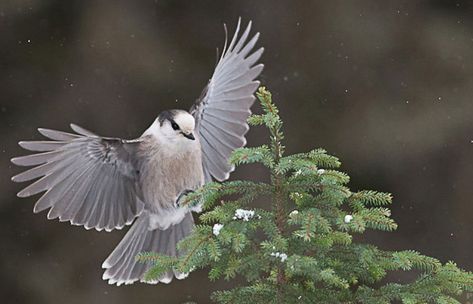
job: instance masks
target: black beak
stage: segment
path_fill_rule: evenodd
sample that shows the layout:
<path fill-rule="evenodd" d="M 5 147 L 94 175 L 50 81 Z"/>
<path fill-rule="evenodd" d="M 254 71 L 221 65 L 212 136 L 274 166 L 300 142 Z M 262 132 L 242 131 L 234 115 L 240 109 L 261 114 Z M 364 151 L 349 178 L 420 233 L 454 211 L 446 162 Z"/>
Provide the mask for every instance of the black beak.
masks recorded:
<path fill-rule="evenodd" d="M 191 140 L 195 140 L 195 138 L 193 134 L 191 133 L 188 134 L 182 133 L 183 135 L 184 136 L 189 139 Z"/>

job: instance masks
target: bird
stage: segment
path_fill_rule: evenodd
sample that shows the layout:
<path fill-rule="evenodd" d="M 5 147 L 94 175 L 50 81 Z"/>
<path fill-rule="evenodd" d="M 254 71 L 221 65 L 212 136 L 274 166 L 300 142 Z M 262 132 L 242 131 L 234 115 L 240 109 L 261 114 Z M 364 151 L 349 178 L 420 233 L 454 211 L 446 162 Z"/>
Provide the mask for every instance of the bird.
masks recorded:
<path fill-rule="evenodd" d="M 100 231 L 110 231 L 132 225 L 123 238 L 102 264 L 104 280 L 116 285 L 131 284 L 138 281 L 148 283 L 169 283 L 174 279 L 183 279 L 189 274 L 170 269 L 154 281 L 145 281 L 145 275 L 152 265 L 137 262 L 135 257 L 141 252 L 154 252 L 164 255 L 178 257 L 182 255 L 175 245 L 192 233 L 195 225 L 192 211 L 199 212 L 199 206 L 192 207 L 180 203 L 182 197 L 209 182 L 224 182 L 235 168 L 230 164 L 229 159 L 233 151 L 246 145 L 246 135 L 249 129 L 247 122 L 255 97 L 255 93 L 260 83 L 257 79 L 264 67 L 259 61 L 265 48 L 256 48 L 260 33 L 251 34 L 252 21 L 248 21 L 244 31 L 239 17 L 233 37 L 229 40 L 225 24 L 225 43 L 211 77 L 204 89 L 188 111 L 177 109 L 162 111 L 141 136 L 133 139 L 125 139 L 101 136 L 75 124 L 70 124 L 71 131 L 67 132 L 43 128 L 37 130 L 48 139 L 37 141 L 20 141 L 19 145 L 33 154 L 12 158 L 11 162 L 16 165 L 31 167 L 11 178 L 15 182 L 31 182 L 16 195 L 21 198 L 43 193 L 34 205 L 33 212 L 37 213 L 48 209 L 47 218 Z"/>

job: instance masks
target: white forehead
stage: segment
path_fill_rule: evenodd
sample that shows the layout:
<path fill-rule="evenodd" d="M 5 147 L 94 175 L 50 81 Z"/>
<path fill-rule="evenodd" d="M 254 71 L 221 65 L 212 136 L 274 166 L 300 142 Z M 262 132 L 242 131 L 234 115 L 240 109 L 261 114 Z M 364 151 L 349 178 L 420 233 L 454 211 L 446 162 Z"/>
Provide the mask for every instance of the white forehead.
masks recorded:
<path fill-rule="evenodd" d="M 190 114 L 186 112 L 180 112 L 175 115 L 174 120 L 179 126 L 182 130 L 194 130 L 195 126 L 195 121 L 194 117 Z"/>

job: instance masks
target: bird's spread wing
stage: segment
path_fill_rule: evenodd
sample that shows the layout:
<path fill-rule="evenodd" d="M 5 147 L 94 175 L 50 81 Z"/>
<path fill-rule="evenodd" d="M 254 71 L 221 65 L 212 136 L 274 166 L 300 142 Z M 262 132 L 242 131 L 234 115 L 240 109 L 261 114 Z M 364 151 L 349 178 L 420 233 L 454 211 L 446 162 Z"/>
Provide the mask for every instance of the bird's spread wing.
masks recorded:
<path fill-rule="evenodd" d="M 206 181 L 210 181 L 212 177 L 219 181 L 227 180 L 229 174 L 234 168 L 229 163 L 229 157 L 234 150 L 246 144 L 245 135 L 249 128 L 246 121 L 251 113 L 250 109 L 255 99 L 254 94 L 260 82 L 253 80 L 263 71 L 263 64 L 256 64 L 263 52 L 263 47 L 253 52 L 252 51 L 259 37 L 259 32 L 247 41 L 251 28 L 251 20 L 242 34 L 239 38 L 240 23 L 239 19 L 236 31 L 229 45 L 225 44 L 221 57 L 207 86 L 191 109 L 191 113 L 196 118 L 196 130 L 201 142 L 203 158 L 203 165 Z"/>
<path fill-rule="evenodd" d="M 48 219 L 58 218 L 62 221 L 68 221 L 76 225 L 82 225 L 89 229 L 106 230 L 119 229 L 128 224 L 143 210 L 143 204 L 140 198 L 140 191 L 137 185 L 137 173 L 134 154 L 139 142 L 127 141 L 116 138 L 103 138 L 74 124 L 70 126 L 77 134 L 45 129 L 39 129 L 40 133 L 52 140 L 42 141 L 25 141 L 18 143 L 25 149 L 41 153 L 32 154 L 11 159 L 14 164 L 22 166 L 35 166 L 28 170 L 13 177 L 14 182 L 24 182 L 40 178 L 18 193 L 18 197 L 27 197 L 46 191 L 37 202 L 34 208 L 34 212 L 39 212 L 49 208 Z"/>

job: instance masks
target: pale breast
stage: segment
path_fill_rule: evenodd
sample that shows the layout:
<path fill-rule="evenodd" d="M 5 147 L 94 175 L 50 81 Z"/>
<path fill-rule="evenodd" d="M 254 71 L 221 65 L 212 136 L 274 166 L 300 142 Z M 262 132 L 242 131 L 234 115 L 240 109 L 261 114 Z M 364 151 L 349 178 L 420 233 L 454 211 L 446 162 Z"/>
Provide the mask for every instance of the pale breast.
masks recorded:
<path fill-rule="evenodd" d="M 167 149 L 160 147 L 157 143 L 149 146 L 147 151 L 143 151 L 148 155 L 143 163 L 141 167 L 140 174 L 141 185 L 146 206 L 153 212 L 159 213 L 168 209 L 174 209 L 174 205 L 177 198 L 184 190 L 194 190 L 201 186 L 204 180 L 203 176 L 202 161 L 199 142 L 197 140 L 186 147 L 171 147 Z"/>

